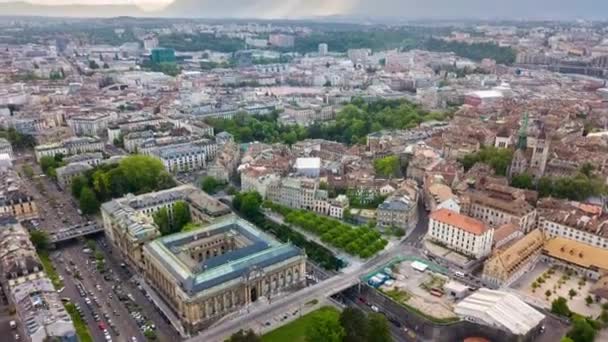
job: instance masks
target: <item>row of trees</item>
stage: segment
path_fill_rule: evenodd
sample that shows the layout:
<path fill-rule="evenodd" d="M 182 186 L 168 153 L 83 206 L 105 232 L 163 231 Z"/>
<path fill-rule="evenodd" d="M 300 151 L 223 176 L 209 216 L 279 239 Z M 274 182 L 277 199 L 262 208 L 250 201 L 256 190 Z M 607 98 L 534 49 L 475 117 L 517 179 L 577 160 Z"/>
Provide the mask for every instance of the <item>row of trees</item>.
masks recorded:
<path fill-rule="evenodd" d="M 471 44 L 462 42 L 448 41 L 432 38 L 427 40 L 422 44 L 422 48 L 430 51 L 449 52 L 453 52 L 457 55 L 479 61 L 485 58 L 495 59 L 498 64 L 511 64 L 515 62 L 516 56 L 516 51 L 509 47 L 502 47 L 494 43 L 475 43 Z"/>
<path fill-rule="evenodd" d="M 79 199 L 81 210 L 86 214 L 92 214 L 97 212 L 101 203 L 105 202 L 113 198 L 117 198 L 129 193 L 139 194 L 169 188 L 176 185 L 170 174 L 165 170 L 163 164 L 157 159 L 152 157 L 140 155 L 135 155 L 124 158 L 118 165 L 101 165 L 85 173 L 84 175 L 76 177 L 72 180 L 71 191 L 73 196 Z"/>
<path fill-rule="evenodd" d="M 571 311 L 568 306 L 567 301 L 564 297 L 559 297 L 553 301 L 551 307 L 551 312 L 558 315 L 569 318 L 571 319 L 572 325 L 566 336 L 561 342 L 593 342 L 598 330 L 601 329 L 601 323 L 590 318 L 584 317 Z"/>
<path fill-rule="evenodd" d="M 513 156 L 513 153 L 510 149 L 498 148 L 491 146 L 484 146 L 477 152 L 468 154 L 459 160 L 466 171 L 473 167 L 477 163 L 479 162 L 487 164 L 492 167 L 497 175 L 506 176 L 508 168 L 510 167 Z"/>
<path fill-rule="evenodd" d="M 368 258 L 383 250 L 387 243 L 381 236 L 379 232 L 368 227 L 364 227 L 356 228 L 336 220 L 321 216 L 309 211 L 301 210 L 295 210 L 269 202 L 265 202 L 265 207 L 281 214 L 288 223 L 320 236 L 322 241 L 336 247 L 344 250 L 350 254 L 357 255 L 363 258 Z"/>
<path fill-rule="evenodd" d="M 244 192 L 236 194 L 232 203 L 235 210 L 252 222 L 261 229 L 273 235 L 279 240 L 283 242 L 289 242 L 305 250 L 308 258 L 325 269 L 332 270 L 339 270 L 344 266 L 342 261 L 334 256 L 332 252 L 317 243 L 307 240 L 305 236 L 291 229 L 287 226 L 277 224 L 265 218 L 260 210 L 262 203 L 262 198 L 259 193 L 253 191 L 251 192 Z"/>
<path fill-rule="evenodd" d="M 153 219 L 155 223 L 159 228 L 162 235 L 169 235 L 183 230 L 187 225 L 189 230 L 196 226 L 191 225 L 191 215 L 189 207 L 187 203 L 183 201 L 177 201 L 172 207 L 171 212 L 166 208 L 161 208 L 160 210 L 153 214 Z"/>
<path fill-rule="evenodd" d="M 518 188 L 535 190 L 538 191 L 540 197 L 552 197 L 561 198 L 578 201 L 584 200 L 590 197 L 603 195 L 608 192 L 604 182 L 600 179 L 591 174 L 591 172 L 586 172 L 587 168 L 584 165 L 580 172 L 573 176 L 557 177 L 541 177 L 536 183 L 531 175 L 527 174 L 522 174 L 514 176 L 511 181 L 511 185 Z"/>
<path fill-rule="evenodd" d="M 289 144 L 308 138 L 318 138 L 342 142 L 347 144 L 366 143 L 366 138 L 369 133 L 375 132 L 385 129 L 406 129 L 416 127 L 422 122 L 434 120 L 444 120 L 447 115 L 443 113 L 434 113 L 423 111 L 416 105 L 404 100 L 380 100 L 368 103 L 359 98 L 352 101 L 350 105 L 345 106 L 338 114 L 336 120 L 324 123 L 317 123 L 308 127 L 279 125 L 277 121 L 278 114 L 258 117 L 249 116 L 243 113 L 237 115 L 231 119 L 208 119 L 207 123 L 214 127 L 218 132 L 226 131 L 232 134 L 238 142 L 260 141 L 270 143 L 281 142 Z"/>

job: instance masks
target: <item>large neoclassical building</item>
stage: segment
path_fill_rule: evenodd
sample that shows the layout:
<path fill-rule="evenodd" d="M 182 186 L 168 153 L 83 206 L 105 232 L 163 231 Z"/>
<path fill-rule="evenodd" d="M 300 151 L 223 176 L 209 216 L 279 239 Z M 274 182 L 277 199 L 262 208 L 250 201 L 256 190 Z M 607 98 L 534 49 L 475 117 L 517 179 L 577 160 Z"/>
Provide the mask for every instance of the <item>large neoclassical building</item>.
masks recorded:
<path fill-rule="evenodd" d="M 180 320 L 181 325 L 187 334 L 203 329 L 226 314 L 233 312 L 263 297 L 270 298 L 280 292 L 295 289 L 305 284 L 305 272 L 306 256 L 304 252 L 293 245 L 280 243 L 248 222 L 235 216 L 227 206 L 191 185 L 183 185 L 174 188 L 136 196 L 129 195 L 103 204 L 101 209 L 106 236 L 128 263 L 135 267 Z M 188 204 L 193 220 L 204 226 L 191 232 L 178 233 L 162 237 L 151 216 L 161 208 L 167 208 L 171 214 L 173 205 L 180 200 Z"/>
<path fill-rule="evenodd" d="M 305 284 L 305 273 L 306 255 L 294 245 L 280 243 L 257 229 L 251 223 L 233 216 L 219 221 L 195 231 L 175 234 L 154 240 L 143 247 L 143 257 L 145 261 L 145 274 L 149 284 L 158 292 L 181 320 L 182 325 L 187 332 L 193 332 L 204 328 L 223 316 L 241 308 L 263 297 L 270 298 L 280 292 L 301 287 Z"/>

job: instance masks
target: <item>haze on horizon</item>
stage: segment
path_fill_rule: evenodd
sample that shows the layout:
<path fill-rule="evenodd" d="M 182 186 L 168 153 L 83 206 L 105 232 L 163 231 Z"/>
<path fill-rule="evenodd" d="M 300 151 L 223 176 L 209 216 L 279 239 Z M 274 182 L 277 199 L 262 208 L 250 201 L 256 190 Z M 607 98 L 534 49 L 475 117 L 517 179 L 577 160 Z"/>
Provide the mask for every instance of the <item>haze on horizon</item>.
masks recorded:
<path fill-rule="evenodd" d="M 158 16 L 205 17 L 276 18 L 297 18 L 334 15 L 378 17 L 446 19 L 453 18 L 473 18 L 488 19 L 499 18 L 522 19 L 592 19 L 599 20 L 608 19 L 608 1 L 588 0 L 573 1 L 569 0 L 405 0 L 222 0 L 109 0 L 28 0 L 28 3 L 48 5 L 133 5 L 149 11 L 153 9 Z M 20 0 L 0 0 L 0 2 L 8 2 Z"/>

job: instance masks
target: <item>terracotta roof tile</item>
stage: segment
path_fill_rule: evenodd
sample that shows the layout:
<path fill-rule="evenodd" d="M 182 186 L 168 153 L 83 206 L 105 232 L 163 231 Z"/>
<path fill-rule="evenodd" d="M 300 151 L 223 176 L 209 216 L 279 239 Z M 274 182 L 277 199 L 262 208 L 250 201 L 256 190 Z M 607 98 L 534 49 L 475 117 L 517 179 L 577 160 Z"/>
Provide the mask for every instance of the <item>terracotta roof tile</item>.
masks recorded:
<path fill-rule="evenodd" d="M 487 230 L 486 225 L 482 222 L 478 220 L 468 216 L 463 215 L 453 211 L 445 209 L 440 209 L 435 211 L 430 215 L 430 219 L 454 226 L 461 229 L 476 235 L 480 235 L 484 234 Z"/>

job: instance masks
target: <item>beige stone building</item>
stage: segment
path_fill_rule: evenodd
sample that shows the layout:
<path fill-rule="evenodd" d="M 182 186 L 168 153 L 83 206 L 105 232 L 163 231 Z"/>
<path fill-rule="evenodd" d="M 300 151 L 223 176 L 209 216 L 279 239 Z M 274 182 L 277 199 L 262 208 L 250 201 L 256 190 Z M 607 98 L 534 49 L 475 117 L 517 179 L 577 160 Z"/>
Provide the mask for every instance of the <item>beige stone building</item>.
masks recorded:
<path fill-rule="evenodd" d="M 505 224 L 514 224 L 522 228 L 522 232 L 528 232 L 535 227 L 537 211 L 531 204 L 527 202 L 524 191 L 507 186 L 496 184 L 488 184 L 483 190 L 477 189 L 469 189 L 460 196 L 461 212 L 467 215 L 481 220 L 488 225 L 492 227 L 498 227 Z"/>
<path fill-rule="evenodd" d="M 260 231 L 250 223 L 232 216 L 195 231 L 175 234 L 157 239 L 145 245 L 143 249 L 146 279 L 179 318 L 185 331 L 191 333 L 205 328 L 225 315 L 238 310 L 264 297 L 269 299 L 281 292 L 299 288 L 305 285 L 305 273 L 306 255 L 299 249 L 289 244 L 281 244 Z"/>
<path fill-rule="evenodd" d="M 0 215 L 9 215 L 14 217 L 19 221 L 31 219 L 35 219 L 39 217 L 37 207 L 34 198 L 19 190 L 8 189 L 10 190 L 4 193 L 0 193 Z"/>
<path fill-rule="evenodd" d="M 191 185 L 184 185 L 156 192 L 149 193 L 137 196 L 130 195 L 104 203 L 101 208 L 103 222 L 106 235 L 129 262 L 140 269 L 144 269 L 144 261 L 142 257 L 142 249 L 144 244 L 158 237 L 160 233 L 152 218 L 154 214 L 162 208 L 166 208 L 171 215 L 174 203 L 182 201 L 188 204 L 192 220 L 197 223 L 207 223 L 227 215 L 231 215 L 231 210 L 224 204 Z"/>
<path fill-rule="evenodd" d="M 483 280 L 499 286 L 507 286 L 515 281 L 522 275 L 531 269 L 540 255 L 545 239 L 542 231 L 535 229 L 524 237 L 514 242 L 496 250 L 489 259 L 485 262 L 482 275 Z"/>

